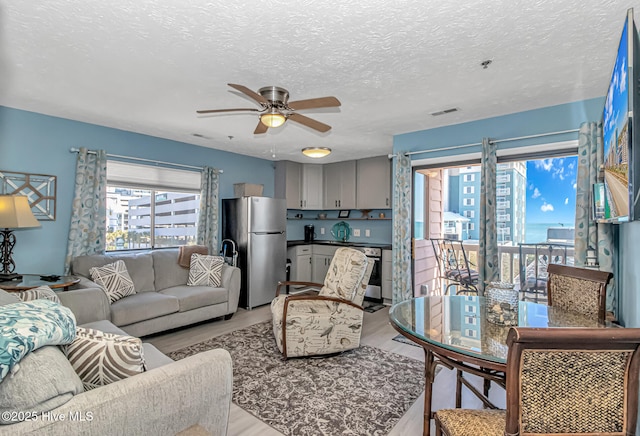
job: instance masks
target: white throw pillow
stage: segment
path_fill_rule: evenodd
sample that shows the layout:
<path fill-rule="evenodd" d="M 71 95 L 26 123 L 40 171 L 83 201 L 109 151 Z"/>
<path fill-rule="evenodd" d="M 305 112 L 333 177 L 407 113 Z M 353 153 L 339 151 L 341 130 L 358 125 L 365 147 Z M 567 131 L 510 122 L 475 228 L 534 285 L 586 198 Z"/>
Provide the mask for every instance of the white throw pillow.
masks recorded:
<path fill-rule="evenodd" d="M 189 286 L 206 286 L 219 287 L 221 283 L 222 267 L 224 262 L 224 258 L 220 256 L 211 256 L 207 255 L 193 254 L 191 258 L 189 277 L 187 284 Z"/>
<path fill-rule="evenodd" d="M 63 347 L 66 356 L 83 383 L 85 390 L 89 390 L 115 382 L 143 372 L 145 368 L 142 341 L 136 337 L 107 333 L 93 329 L 76 327 L 76 339 L 69 345 Z"/>
<path fill-rule="evenodd" d="M 133 282 L 128 272 L 124 261 L 120 260 L 113 263 L 105 265 L 101 267 L 94 267 L 89 270 L 92 280 L 100 285 L 109 298 L 112 303 L 122 298 L 136 293 Z"/>
<path fill-rule="evenodd" d="M 16 293 L 18 297 L 23 301 L 31 301 L 39 299 L 46 299 L 57 303 L 61 303 L 59 299 L 55 292 L 48 286 L 45 285 L 34 288 L 22 291 Z"/>

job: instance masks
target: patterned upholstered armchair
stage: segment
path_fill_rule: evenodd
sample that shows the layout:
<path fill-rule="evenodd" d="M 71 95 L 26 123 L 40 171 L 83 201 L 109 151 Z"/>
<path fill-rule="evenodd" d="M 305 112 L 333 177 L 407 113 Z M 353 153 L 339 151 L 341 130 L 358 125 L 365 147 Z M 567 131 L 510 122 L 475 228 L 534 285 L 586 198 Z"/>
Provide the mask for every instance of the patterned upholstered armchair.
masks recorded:
<path fill-rule="evenodd" d="M 606 286 L 613 276 L 610 272 L 601 271 L 556 264 L 550 264 L 547 269 L 548 275 L 547 289 L 548 299 L 548 305 L 558 306 L 562 309 L 580 313 L 603 322 L 606 316 Z"/>
<path fill-rule="evenodd" d="M 640 368 L 640 329 L 607 328 L 585 329 L 554 329 L 512 328 L 506 341 L 509 346 L 506 381 L 507 399 L 507 411 L 451 409 L 436 411 L 436 435 L 461 436 L 481 435 L 485 436 L 570 434 L 595 435 L 635 435 L 638 409 L 638 372 Z"/>
<path fill-rule="evenodd" d="M 273 329 L 278 348 L 286 358 L 290 357 L 331 354 L 359 347 L 364 312 L 362 303 L 373 265 L 362 252 L 349 248 L 338 248 L 333 258 L 323 285 L 314 283 L 300 282 L 280 282 L 275 297 L 271 304 L 273 323 Z M 287 285 L 298 285 L 315 286 L 321 289 L 318 295 L 280 295 L 280 289 Z"/>

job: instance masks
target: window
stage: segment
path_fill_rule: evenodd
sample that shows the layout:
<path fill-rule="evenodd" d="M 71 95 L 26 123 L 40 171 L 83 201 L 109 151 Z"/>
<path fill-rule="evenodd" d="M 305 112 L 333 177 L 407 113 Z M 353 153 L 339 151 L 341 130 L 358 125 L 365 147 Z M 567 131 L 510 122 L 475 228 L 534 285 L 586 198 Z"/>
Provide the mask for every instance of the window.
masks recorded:
<path fill-rule="evenodd" d="M 107 161 L 107 226 L 106 251 L 172 247 L 195 244 L 196 238 L 200 198 L 200 173 L 196 172 L 151 166 L 132 164 L 116 161 Z"/>
<path fill-rule="evenodd" d="M 472 222 L 468 224 L 468 227 L 469 231 L 475 231 L 475 224 L 476 223 Z"/>
<path fill-rule="evenodd" d="M 475 216 L 475 211 L 473 210 L 468 210 L 464 211 L 464 216 L 468 218 L 474 218 Z"/>
<path fill-rule="evenodd" d="M 475 174 L 464 174 L 463 179 L 466 182 L 471 182 L 475 181 Z"/>
<path fill-rule="evenodd" d="M 467 198 L 463 199 L 463 205 L 466 206 L 474 206 L 475 202 L 475 199 L 473 198 Z"/>
<path fill-rule="evenodd" d="M 466 194 L 474 194 L 475 190 L 475 187 L 473 186 L 465 186 L 463 189 L 463 193 Z"/>

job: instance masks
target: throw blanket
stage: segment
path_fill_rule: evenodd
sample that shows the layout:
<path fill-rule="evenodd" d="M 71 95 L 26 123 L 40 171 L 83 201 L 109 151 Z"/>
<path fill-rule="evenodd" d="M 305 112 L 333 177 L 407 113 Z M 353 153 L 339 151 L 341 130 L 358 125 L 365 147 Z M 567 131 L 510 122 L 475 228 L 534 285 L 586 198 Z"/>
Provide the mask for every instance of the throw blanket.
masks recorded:
<path fill-rule="evenodd" d="M 208 251 L 207 247 L 202 245 L 190 245 L 186 246 L 179 246 L 179 252 L 178 263 L 181 267 L 186 268 L 190 268 L 190 263 L 192 254 L 196 254 L 207 255 Z"/>

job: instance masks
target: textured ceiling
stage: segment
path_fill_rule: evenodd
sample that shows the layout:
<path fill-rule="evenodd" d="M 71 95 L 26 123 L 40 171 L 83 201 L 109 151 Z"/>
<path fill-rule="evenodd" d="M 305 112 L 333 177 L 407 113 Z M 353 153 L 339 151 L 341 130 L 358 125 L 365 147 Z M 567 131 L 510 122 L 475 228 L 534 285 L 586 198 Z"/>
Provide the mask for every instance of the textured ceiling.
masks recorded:
<path fill-rule="evenodd" d="M 169 0 L 49 0 L 45 2 L 0 0 L 0 105 L 112 127 L 268 159 L 306 161 L 299 149 L 309 146 L 331 147 L 335 152 L 319 162 L 329 162 L 390 153 L 394 135 L 605 95 L 626 10 L 634 5 L 622 1 L 600 0 L 527 1 L 469 0 L 360 0 L 356 1 L 280 0 L 243 1 Z M 252 107 L 253 102 L 225 84 L 238 83 L 254 90 L 271 84 L 289 89 L 291 101 L 333 95 L 342 102 L 341 108 L 304 111 L 306 115 L 334 127 L 324 135 L 291 122 L 264 135 L 252 135 L 258 119 L 254 112 L 198 117 L 195 109 Z M 454 107 L 460 111 L 436 117 L 429 114 Z M 485 58 L 493 61 L 487 70 L 479 65 Z"/>

